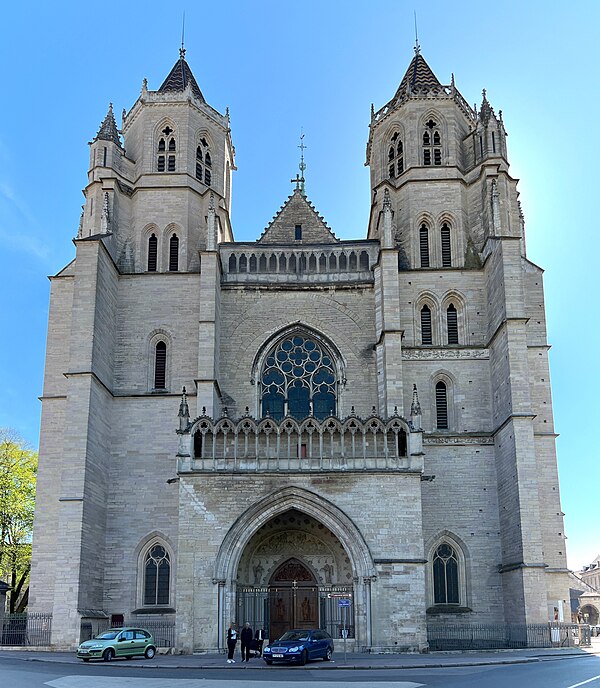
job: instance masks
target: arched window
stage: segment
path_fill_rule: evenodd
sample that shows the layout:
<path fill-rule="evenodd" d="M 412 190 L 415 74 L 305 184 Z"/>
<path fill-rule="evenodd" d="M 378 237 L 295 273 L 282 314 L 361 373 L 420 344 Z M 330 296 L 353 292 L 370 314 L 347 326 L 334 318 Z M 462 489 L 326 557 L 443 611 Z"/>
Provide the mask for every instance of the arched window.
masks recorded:
<path fill-rule="evenodd" d="M 453 604 L 458 605 L 460 601 L 459 588 L 459 564 L 457 554 L 453 547 L 447 543 L 443 543 L 437 547 L 433 560 L 433 596 L 434 604 Z"/>
<path fill-rule="evenodd" d="M 429 230 L 426 224 L 424 223 L 420 226 L 419 235 L 420 264 L 421 267 L 430 267 L 429 250 Z"/>
<path fill-rule="evenodd" d="M 422 308 L 420 313 L 421 317 L 421 343 L 424 345 L 432 345 L 432 327 L 431 310 L 428 305 L 424 305 Z"/>
<path fill-rule="evenodd" d="M 208 140 L 203 136 L 199 141 L 196 152 L 196 177 L 199 181 L 203 182 L 208 186 L 210 186 L 212 177 L 212 162 Z"/>
<path fill-rule="evenodd" d="M 336 374 L 332 357 L 318 341 L 308 335 L 295 334 L 282 339 L 269 353 L 266 358 L 261 378 L 262 416 L 269 415 L 278 420 L 287 415 L 300 419 L 312 415 L 321 420 L 336 413 Z"/>
<path fill-rule="evenodd" d="M 450 303 L 448 307 L 446 312 L 447 324 L 447 332 L 448 344 L 459 344 L 458 327 L 457 314 L 457 310 L 453 303 Z"/>
<path fill-rule="evenodd" d="M 166 389 L 166 363 L 167 347 L 165 341 L 160 341 L 156 344 L 155 351 L 154 382 L 154 389 Z"/>
<path fill-rule="evenodd" d="M 431 117 L 425 124 L 425 128 L 422 139 L 423 151 L 423 164 L 427 166 L 435 165 L 440 167 L 442 158 L 441 147 L 441 136 L 438 123 Z"/>
<path fill-rule="evenodd" d="M 161 132 L 162 135 L 158 141 L 157 152 L 157 172 L 164 172 L 166 170 L 173 173 L 176 169 L 176 158 L 175 154 L 176 150 L 176 140 L 174 136 L 170 136 L 175 132 L 168 124 Z M 168 156 L 164 154 L 168 152 Z"/>
<path fill-rule="evenodd" d="M 441 228 L 440 232 L 441 240 L 442 267 L 452 267 L 451 252 L 450 229 L 447 223 L 444 223 Z"/>
<path fill-rule="evenodd" d="M 156 235 L 153 233 L 148 240 L 148 265 L 147 267 L 148 271 L 156 271 L 157 267 L 158 241 Z"/>
<path fill-rule="evenodd" d="M 170 597 L 170 584 L 171 564 L 169 555 L 165 547 L 159 544 L 155 544 L 147 550 L 144 560 L 143 606 L 168 606 Z"/>
<path fill-rule="evenodd" d="M 403 143 L 400 137 L 399 132 L 395 132 L 391 138 L 388 153 L 388 174 L 389 178 L 399 177 L 404 171 Z"/>
<path fill-rule="evenodd" d="M 442 381 L 438 381 L 435 387 L 436 417 L 436 427 L 439 429 L 448 429 L 449 426 L 448 421 L 448 408 L 447 389 L 446 384 Z"/>
<path fill-rule="evenodd" d="M 169 271 L 178 271 L 178 262 L 179 240 L 176 234 L 173 234 L 170 239 L 169 244 Z"/>

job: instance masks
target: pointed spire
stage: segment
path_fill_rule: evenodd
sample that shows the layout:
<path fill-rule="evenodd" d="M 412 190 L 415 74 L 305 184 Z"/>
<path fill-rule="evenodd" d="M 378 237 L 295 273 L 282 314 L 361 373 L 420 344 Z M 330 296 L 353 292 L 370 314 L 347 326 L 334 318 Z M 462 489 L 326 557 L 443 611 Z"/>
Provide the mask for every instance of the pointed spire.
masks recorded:
<path fill-rule="evenodd" d="M 411 419 L 416 430 L 421 427 L 421 416 L 422 412 L 418 396 L 417 386 L 415 383 L 413 386 L 413 394 L 411 406 Z"/>
<path fill-rule="evenodd" d="M 186 430 L 188 426 L 189 420 L 189 409 L 187 399 L 186 388 L 185 385 L 182 389 L 182 396 L 179 408 L 178 416 L 179 418 L 180 430 Z"/>
<path fill-rule="evenodd" d="M 421 54 L 419 49 L 413 58 L 400 84 L 394 97 L 394 100 L 400 99 L 405 95 L 413 93 L 425 94 L 431 91 L 435 91 L 443 87 Z"/>
<path fill-rule="evenodd" d="M 111 101 L 107 114 L 102 123 L 96 136 L 93 141 L 104 140 L 113 142 L 121 148 L 121 143 L 114 115 L 112 102 Z"/>
<path fill-rule="evenodd" d="M 177 92 L 183 93 L 189 87 L 194 97 L 203 102 L 206 102 L 201 91 L 188 64 L 185 59 L 185 48 L 179 48 L 180 56 L 170 72 L 158 90 L 160 93 Z"/>

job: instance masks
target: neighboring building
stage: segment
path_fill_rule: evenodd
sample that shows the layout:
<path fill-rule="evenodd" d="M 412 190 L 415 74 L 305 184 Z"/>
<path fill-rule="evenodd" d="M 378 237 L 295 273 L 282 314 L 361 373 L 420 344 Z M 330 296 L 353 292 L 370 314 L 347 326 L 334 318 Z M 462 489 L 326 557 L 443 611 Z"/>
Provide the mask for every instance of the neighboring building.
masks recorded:
<path fill-rule="evenodd" d="M 569 576 L 571 607 L 571 614 L 573 622 L 589 624 L 593 626 L 600 624 L 600 590 L 590 585 L 583 580 L 580 573 L 576 574 L 570 571 Z"/>
<path fill-rule="evenodd" d="M 590 586 L 600 592 L 600 554 L 588 565 L 583 567 L 583 569 L 577 573 L 577 576 Z"/>
<path fill-rule="evenodd" d="M 370 167 L 372 204 L 365 239 L 339 240 L 305 195 L 303 178 L 256 242 L 235 242 L 230 221 L 231 177 L 235 164 L 229 121 L 207 103 L 182 54 L 159 90 L 149 91 L 146 82 L 118 132 L 111 107 L 91 147 L 90 167 L 74 260 L 52 279 L 33 553 L 30 610 L 52 612 L 55 646 L 71 646 L 78 640 L 82 618 L 175 619 L 178 647 L 184 651 L 221 648 L 230 620 L 267 626 L 272 637 L 291 626 L 322 626 L 338 637 L 345 622 L 352 648 L 425 649 L 428 623 L 539 623 L 568 613 L 569 588 L 557 472 L 541 269 L 526 258 L 523 220 L 515 180 L 509 175 L 505 127 L 485 96 L 478 112 L 467 103 L 454 85 L 442 85 L 417 51 L 392 100 L 371 116 L 366 163 Z M 349 609 L 338 606 L 339 595 L 352 599 Z"/>

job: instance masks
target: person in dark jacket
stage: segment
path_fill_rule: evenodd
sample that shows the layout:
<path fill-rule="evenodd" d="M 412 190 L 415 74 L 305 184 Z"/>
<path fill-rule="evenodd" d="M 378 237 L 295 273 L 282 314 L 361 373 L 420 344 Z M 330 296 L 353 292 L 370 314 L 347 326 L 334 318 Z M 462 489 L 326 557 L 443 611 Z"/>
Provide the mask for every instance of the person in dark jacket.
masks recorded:
<path fill-rule="evenodd" d="M 255 634 L 255 640 L 257 644 L 257 649 L 260 657 L 262 657 L 263 646 L 266 636 L 266 632 L 264 628 L 258 628 Z"/>
<path fill-rule="evenodd" d="M 231 623 L 227 633 L 227 640 L 228 654 L 227 663 L 235 663 L 235 660 L 233 658 L 236 645 L 238 637 L 237 629 L 234 623 Z"/>
<path fill-rule="evenodd" d="M 246 622 L 242 630 L 240 635 L 241 643 L 241 662 L 245 661 L 248 662 L 250 658 L 250 647 L 252 643 L 253 637 L 253 631 L 248 622 Z"/>

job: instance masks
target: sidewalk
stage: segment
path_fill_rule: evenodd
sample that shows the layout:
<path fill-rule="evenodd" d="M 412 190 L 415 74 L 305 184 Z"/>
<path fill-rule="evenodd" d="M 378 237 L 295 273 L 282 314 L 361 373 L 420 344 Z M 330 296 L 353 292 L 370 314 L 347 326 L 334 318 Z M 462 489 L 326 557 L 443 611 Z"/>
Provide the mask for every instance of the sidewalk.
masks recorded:
<path fill-rule="evenodd" d="M 600 657 L 600 639 L 594 639 L 592 647 L 583 649 L 575 648 L 513 650 L 455 652 L 449 653 L 439 652 L 427 654 L 383 654 L 349 653 L 345 662 L 341 647 L 338 647 L 331 662 L 317 661 L 311 662 L 298 670 L 305 668 L 325 670 L 347 669 L 362 670 L 431 668 L 513 664 L 582 658 L 592 655 Z M 254 669 L 276 670 L 276 667 L 268 667 L 261 658 L 254 658 L 248 663 L 242 663 L 237 652 L 236 664 L 227 664 L 225 655 L 212 653 L 192 655 L 158 655 L 151 661 L 140 658 L 129 660 L 117 659 L 110 664 L 99 662 L 105 666 L 109 666 L 148 669 L 205 669 L 242 670 L 250 667 Z M 75 653 L 38 651 L 17 651 L 1 650 L 0 659 L 10 659 L 71 664 L 81 664 L 81 660 L 76 658 Z M 288 667 L 293 665 L 282 665 Z"/>

